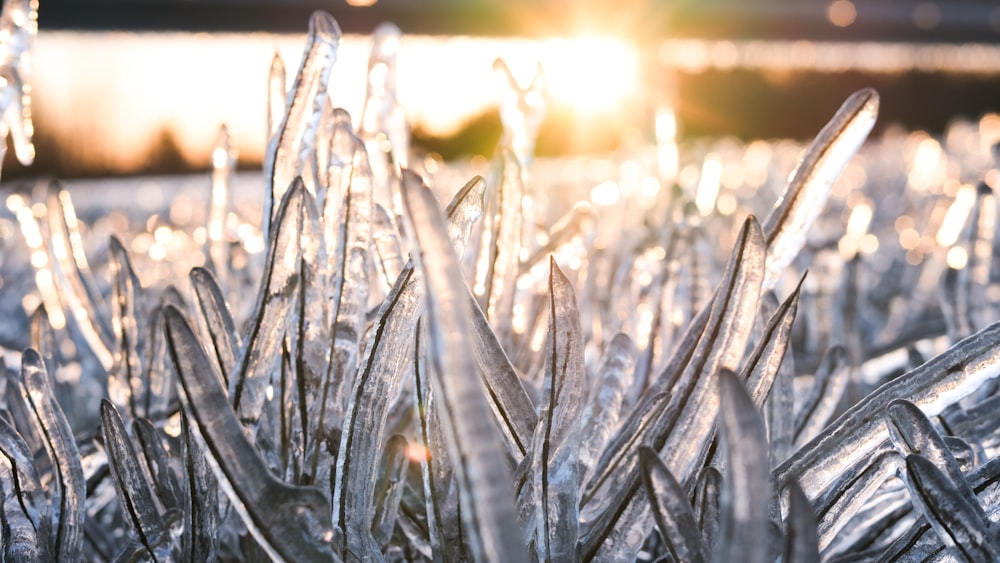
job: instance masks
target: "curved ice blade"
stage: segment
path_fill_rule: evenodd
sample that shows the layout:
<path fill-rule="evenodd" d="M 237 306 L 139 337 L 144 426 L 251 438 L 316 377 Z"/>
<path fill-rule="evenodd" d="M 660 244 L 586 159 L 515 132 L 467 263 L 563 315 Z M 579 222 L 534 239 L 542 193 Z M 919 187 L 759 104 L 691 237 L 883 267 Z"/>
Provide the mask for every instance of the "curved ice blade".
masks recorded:
<path fill-rule="evenodd" d="M 404 109 L 397 101 L 396 80 L 397 76 L 396 63 L 401 40 L 401 32 L 395 24 L 386 22 L 378 25 L 373 34 L 367 73 L 367 88 L 359 128 L 359 135 L 364 142 L 371 161 L 375 202 L 398 216 L 402 213 L 401 204 L 391 186 L 397 181 L 394 167 L 406 167 L 408 163 L 409 143 L 409 126 Z"/>
<path fill-rule="evenodd" d="M 831 187 L 848 161 L 866 139 L 876 120 L 879 106 L 879 95 L 873 90 L 867 87 L 852 94 L 817 136 L 790 176 L 785 194 L 779 199 L 763 224 L 768 251 L 765 289 L 773 288 L 784 270 L 799 252 L 805 242 L 808 229 L 822 210 L 829 195 Z"/>
<path fill-rule="evenodd" d="M 686 494 L 683 489 L 652 449 L 642 446 L 638 449 L 644 488 L 658 528 L 671 556 L 675 561 L 698 562 L 708 562 L 707 552 L 699 529 Z"/>
<path fill-rule="evenodd" d="M 269 142 L 277 134 L 287 107 L 286 69 L 280 54 L 276 52 L 273 57 L 269 69 L 267 87 L 267 133 Z"/>
<path fill-rule="evenodd" d="M 918 455 L 907 455 L 906 460 L 906 481 L 914 503 L 918 507 L 944 544 L 961 560 L 969 562 L 995 560 L 1000 556 L 1000 547 L 978 505 L 974 505 L 975 499 L 967 499 L 956 489 L 954 484 L 930 461 Z"/>
<path fill-rule="evenodd" d="M 296 177 L 304 174 L 309 155 L 315 149 L 315 140 L 327 94 L 327 87 L 340 39 L 341 33 L 336 21 L 328 13 L 317 11 L 310 18 L 308 38 L 301 64 L 290 92 L 291 98 L 277 131 L 272 138 L 265 154 L 264 171 L 266 180 L 263 231 L 267 239 L 276 214 L 277 206 Z M 311 185 L 309 190 L 315 193 L 316 187 Z"/>
<path fill-rule="evenodd" d="M 237 363 L 237 352 L 240 345 L 231 311 L 213 274 L 205 268 L 197 267 L 191 270 L 189 276 L 196 298 L 201 321 L 199 324 L 205 337 L 203 341 L 209 343 L 208 351 L 222 383 L 228 386 L 229 378 Z"/>
<path fill-rule="evenodd" d="M 434 389 L 442 402 L 441 419 L 450 454 L 455 464 L 464 527 L 471 558 L 480 561 L 505 560 L 526 560 L 511 497 L 510 475 L 504 465 L 496 463 L 503 451 L 494 423 L 481 414 L 489 409 L 482 383 L 468 375 L 475 372 L 474 360 L 465 350 L 469 349 L 468 302 L 464 297 L 465 287 L 458 259 L 449 239 L 442 215 L 432 194 L 415 174 L 404 170 L 403 185 L 403 200 L 408 212 L 411 235 L 417 243 L 416 262 L 426 286 L 427 313 L 430 324 L 430 357 L 435 369 Z"/>
<path fill-rule="evenodd" d="M 818 436 L 803 446 L 787 460 L 775 469 L 775 477 L 780 481 L 795 477 L 808 497 L 814 500 L 836 480 L 846 472 L 851 471 L 884 446 L 889 438 L 888 431 L 880 416 L 894 398 L 904 398 L 914 403 L 928 416 L 934 416 L 1000 375 L 1000 323 L 996 323 L 956 344 L 943 353 L 915 369 L 887 383 L 857 403 L 832 423 Z"/>
<path fill-rule="evenodd" d="M 34 541 L 38 559 L 51 558 L 52 532 L 52 512 L 33 461 L 31 452 L 18 432 L 5 420 L 0 417 L 0 464 L 3 475 L 0 485 L 3 491 L 4 499 L 1 505 L 4 513 L 10 513 L 18 520 L 17 524 L 7 522 L 5 526 L 14 527 L 27 523 L 31 527 L 30 540 Z M 30 553 L 30 551 L 19 552 L 20 547 L 30 550 L 28 538 L 23 542 L 17 542 L 18 548 L 12 546 L 5 549 L 6 555 L 17 560 L 17 556 Z M 23 521 L 17 513 L 23 514 Z"/>
<path fill-rule="evenodd" d="M 785 522 L 786 529 L 785 533 L 786 539 L 782 561 L 787 562 L 816 563 L 820 561 L 816 525 L 816 516 L 808 499 L 794 480 L 784 486 L 789 498 L 789 515 Z"/>
<path fill-rule="evenodd" d="M 207 234 L 206 248 L 210 267 L 223 284 L 227 284 L 231 268 L 229 250 L 230 241 L 226 235 L 226 223 L 233 199 L 230 183 L 236 164 L 238 152 L 232 141 L 227 127 L 224 123 L 220 128 L 212 154 L 212 175 L 208 209 Z"/>
<path fill-rule="evenodd" d="M 152 485 L 157 498 L 165 510 L 179 509 L 183 507 L 183 493 L 180 485 L 173 471 L 172 461 L 156 428 L 150 420 L 145 418 L 138 418 L 133 423 L 133 430 L 144 460 L 145 465 L 152 480 Z"/>
<path fill-rule="evenodd" d="M 154 501 L 154 494 L 140 464 L 138 456 L 133 446 L 121 417 L 114 405 L 109 401 L 103 400 L 101 406 L 102 433 L 107 450 L 110 473 L 116 485 L 116 491 L 125 521 L 148 552 L 148 556 L 154 559 L 170 557 L 171 541 L 165 522 Z"/>
<path fill-rule="evenodd" d="M 618 333 L 608 345 L 602 363 L 597 372 L 596 385 L 582 418 L 582 430 L 580 454 L 580 460 L 587 479 L 599 456 L 619 423 L 628 382 L 634 368 L 637 351 L 633 342 L 626 334 Z"/>
<path fill-rule="evenodd" d="M 229 378 L 229 396 L 238 417 L 252 434 L 256 427 L 264 405 L 266 388 L 270 381 L 270 371 L 284 336 L 284 326 L 293 304 L 293 297 L 301 288 L 300 269 L 303 259 L 302 239 L 310 224 L 315 223 L 315 210 L 313 199 L 300 178 L 296 178 L 282 199 L 276 215 L 276 222 L 270 234 L 264 273 L 257 296 L 257 301 L 237 363 Z"/>
<path fill-rule="evenodd" d="M 127 415 L 130 419 L 147 414 L 141 410 L 140 398 L 144 396 L 146 384 L 144 380 L 139 350 L 140 334 L 138 319 L 140 312 L 140 285 L 124 246 L 118 238 L 113 236 L 110 241 L 109 250 L 112 275 L 112 326 L 115 339 L 114 363 L 108 375 L 108 394 L 114 402 L 126 410 Z"/>
<path fill-rule="evenodd" d="M 406 453 L 408 445 L 407 440 L 399 435 L 394 435 L 387 443 L 384 465 L 375 489 L 375 499 L 376 509 L 372 532 L 378 545 L 384 549 L 391 538 L 395 525 L 404 486 L 404 481 L 409 463 Z"/>
<path fill-rule="evenodd" d="M 580 481 L 580 468 L 577 461 L 579 453 L 579 421 L 583 411 L 586 377 L 583 358 L 583 339 L 576 299 L 571 284 L 554 260 L 550 258 L 548 317 L 549 323 L 541 409 L 530 448 L 532 485 L 522 491 L 533 496 L 533 516 L 527 524 L 532 527 L 536 554 L 539 561 L 572 561 L 575 557 L 575 546 L 578 534 Z"/>
<path fill-rule="evenodd" d="M 771 492 L 767 440 L 763 420 L 741 382 L 733 373 L 724 370 L 719 374 L 721 399 L 720 408 L 720 446 L 727 456 L 727 478 L 723 485 L 721 537 L 715 548 L 714 561 L 729 561 L 764 562 L 768 560 L 769 552 L 768 538 L 769 504 Z"/>
<path fill-rule="evenodd" d="M 812 387 L 800 411 L 796 412 L 794 442 L 796 446 L 801 446 L 820 432 L 828 424 L 835 413 L 847 387 L 850 371 L 850 366 L 846 349 L 838 345 L 827 350 L 814 376 Z"/>
<path fill-rule="evenodd" d="M 85 517 L 85 481 L 78 448 L 71 429 L 49 386 L 49 379 L 42 359 L 36 351 L 29 348 L 22 353 L 20 389 L 21 395 L 33 414 L 35 422 L 44 438 L 44 446 L 57 474 L 60 485 L 58 492 L 58 510 L 53 514 L 57 521 L 53 546 L 53 552 L 57 560 L 72 560 L 79 555 L 83 538 L 83 525 Z"/>
<path fill-rule="evenodd" d="M 333 533 L 329 523 L 330 506 L 323 494 L 316 488 L 290 486 L 275 478 L 245 435 L 208 360 L 188 322 L 176 308 L 169 306 L 164 311 L 165 330 L 168 341 L 168 351 L 177 371 L 186 405 L 192 419 L 192 428 L 204 446 L 207 460 L 215 472 L 223 489 L 253 536 L 272 558 L 291 561 L 337 560 L 332 548 Z"/>
<path fill-rule="evenodd" d="M 374 485 L 376 462 L 372 452 L 381 452 L 390 401 L 398 395 L 403 379 L 403 369 L 409 357 L 407 353 L 411 332 L 424 306 L 424 288 L 411 262 L 403 269 L 380 309 L 369 334 L 364 354 L 356 375 L 344 419 L 333 484 L 334 525 L 343 533 L 350 529 L 361 542 L 366 534 L 370 534 L 372 516 L 367 512 Z M 473 225 L 482 213 L 482 201 L 472 189 L 462 189 L 447 207 L 449 241 L 457 254 L 465 248 Z"/>

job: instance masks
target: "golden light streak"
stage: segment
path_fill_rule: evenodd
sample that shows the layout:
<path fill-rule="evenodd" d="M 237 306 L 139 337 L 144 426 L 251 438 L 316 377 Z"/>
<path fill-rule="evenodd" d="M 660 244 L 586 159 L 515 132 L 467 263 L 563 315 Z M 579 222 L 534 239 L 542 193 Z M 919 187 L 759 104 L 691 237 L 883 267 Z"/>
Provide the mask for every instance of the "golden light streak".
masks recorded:
<path fill-rule="evenodd" d="M 705 156 L 703 163 L 701 173 L 696 193 L 695 202 L 700 214 L 703 216 L 709 216 L 714 210 L 719 191 L 722 169 L 722 163 L 721 156 L 716 153 L 711 153 Z"/>
<path fill-rule="evenodd" d="M 935 237 L 937 244 L 943 247 L 950 247 L 956 243 L 963 227 L 975 202 L 975 187 L 969 184 L 965 184 L 960 187 L 956 195 L 955 200 L 949 208 Z"/>

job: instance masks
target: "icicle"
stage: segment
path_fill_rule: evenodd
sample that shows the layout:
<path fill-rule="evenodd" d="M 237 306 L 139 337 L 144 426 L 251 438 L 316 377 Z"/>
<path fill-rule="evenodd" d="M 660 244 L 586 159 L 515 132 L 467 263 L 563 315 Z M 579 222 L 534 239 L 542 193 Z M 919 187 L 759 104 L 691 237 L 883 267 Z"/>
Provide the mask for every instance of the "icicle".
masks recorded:
<path fill-rule="evenodd" d="M 32 117 L 31 86 L 31 61 L 34 39 L 37 32 L 38 0 L 9 0 L 4 3 L 0 19 L 0 115 L 2 136 L 0 136 L 0 158 L 6 153 L 6 137 L 9 130 L 18 161 L 25 166 L 31 165 L 36 154 L 32 139 L 34 132 Z"/>
<path fill-rule="evenodd" d="M 364 143 L 371 161 L 375 202 L 399 217 L 402 212 L 398 198 L 392 192 L 391 186 L 395 181 L 394 167 L 406 167 L 409 149 L 409 128 L 403 108 L 398 104 L 396 90 L 396 61 L 401 39 L 401 33 L 398 27 L 391 23 L 381 23 L 374 31 L 367 73 L 367 90 L 359 128 L 359 134 Z"/>
<path fill-rule="evenodd" d="M 235 167 L 238 153 L 236 147 L 232 144 L 228 128 L 223 124 L 220 128 L 212 153 L 212 178 L 209 202 L 206 246 L 210 267 L 222 285 L 228 285 L 228 276 L 232 269 L 229 260 L 229 241 L 225 235 L 227 216 L 232 204 L 230 181 Z"/>
<path fill-rule="evenodd" d="M 499 145 L 512 150 L 519 163 L 524 166 L 530 165 L 533 160 L 536 138 L 545 114 L 547 105 L 545 75 L 540 63 L 538 64 L 534 78 L 527 88 L 520 88 L 509 69 L 502 59 L 496 59 L 493 64 L 493 70 L 498 93 L 501 119 L 503 126 L 503 136 Z"/>

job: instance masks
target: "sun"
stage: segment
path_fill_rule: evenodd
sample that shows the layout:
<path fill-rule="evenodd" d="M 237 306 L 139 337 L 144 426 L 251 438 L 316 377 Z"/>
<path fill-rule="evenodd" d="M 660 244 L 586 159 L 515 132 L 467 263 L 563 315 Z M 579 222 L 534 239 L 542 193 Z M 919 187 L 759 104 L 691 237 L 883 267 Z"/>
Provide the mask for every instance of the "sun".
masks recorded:
<path fill-rule="evenodd" d="M 638 92 L 640 59 L 638 50 L 626 40 L 612 37 L 583 35 L 576 37 L 547 39 L 542 42 L 539 57 L 545 69 L 550 95 L 553 102 L 566 105 L 581 113 L 610 113 L 620 109 L 621 104 Z"/>

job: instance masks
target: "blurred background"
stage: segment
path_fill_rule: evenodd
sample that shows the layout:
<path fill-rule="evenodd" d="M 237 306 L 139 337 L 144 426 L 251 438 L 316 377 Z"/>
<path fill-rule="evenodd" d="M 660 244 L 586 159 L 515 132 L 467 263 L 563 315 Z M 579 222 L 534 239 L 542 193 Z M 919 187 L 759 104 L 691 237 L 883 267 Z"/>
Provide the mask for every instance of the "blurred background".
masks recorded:
<path fill-rule="evenodd" d="M 501 132 L 491 62 L 500 55 L 523 83 L 530 80 L 538 61 L 545 67 L 551 104 L 537 144 L 540 155 L 602 153 L 655 140 L 654 115 L 667 115 L 680 138 L 730 135 L 742 138 L 811 138 L 850 93 L 864 86 L 876 87 L 883 99 L 876 133 L 895 126 L 938 133 L 956 117 L 974 118 L 1000 109 L 1000 4 L 993 1 L 827 0 L 639 0 L 633 1 L 505 0 L 41 0 L 32 80 L 37 157 L 32 167 L 21 167 L 8 153 L 3 178 L 49 175 L 65 178 L 206 170 L 220 124 L 227 123 L 238 149 L 241 169 L 259 168 L 265 142 L 265 82 L 273 54 L 281 54 L 291 81 L 299 61 L 310 12 L 321 8 L 332 13 L 345 33 L 331 82 L 333 101 L 356 117 L 362 107 L 370 32 L 382 21 L 394 21 L 405 34 L 398 61 L 398 97 L 409 113 L 416 148 L 448 160 L 490 155 Z"/>

